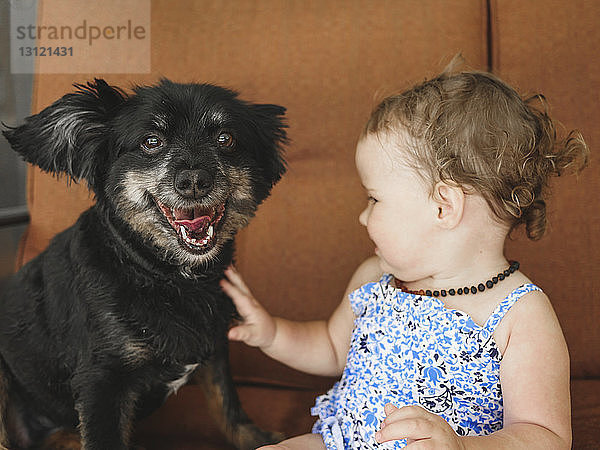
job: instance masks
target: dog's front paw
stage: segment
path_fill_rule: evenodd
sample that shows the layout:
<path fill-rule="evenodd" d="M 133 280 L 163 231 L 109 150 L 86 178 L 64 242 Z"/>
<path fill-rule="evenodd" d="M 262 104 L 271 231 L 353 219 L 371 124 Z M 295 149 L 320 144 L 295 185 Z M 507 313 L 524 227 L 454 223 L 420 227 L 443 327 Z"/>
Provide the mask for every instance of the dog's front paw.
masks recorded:
<path fill-rule="evenodd" d="M 262 430 L 253 424 L 243 424 L 238 426 L 234 438 L 233 437 L 234 445 L 240 450 L 254 450 L 264 445 L 277 443 L 285 439 L 285 435 L 283 433 L 275 432 L 270 432 Z"/>
<path fill-rule="evenodd" d="M 81 445 L 79 435 L 73 431 L 62 429 L 49 435 L 43 442 L 40 448 L 43 450 L 81 450 Z"/>

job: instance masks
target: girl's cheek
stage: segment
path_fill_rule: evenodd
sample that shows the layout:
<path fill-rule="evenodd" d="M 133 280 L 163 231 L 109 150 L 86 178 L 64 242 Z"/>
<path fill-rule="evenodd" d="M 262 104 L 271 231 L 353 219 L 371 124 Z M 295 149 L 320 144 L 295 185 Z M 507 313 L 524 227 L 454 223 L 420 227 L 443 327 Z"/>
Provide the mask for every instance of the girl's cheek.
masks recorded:
<path fill-rule="evenodd" d="M 372 221 L 369 221 L 369 223 L 367 226 L 367 232 L 371 241 L 377 246 L 378 246 L 378 235 L 377 228 L 374 226 Z"/>

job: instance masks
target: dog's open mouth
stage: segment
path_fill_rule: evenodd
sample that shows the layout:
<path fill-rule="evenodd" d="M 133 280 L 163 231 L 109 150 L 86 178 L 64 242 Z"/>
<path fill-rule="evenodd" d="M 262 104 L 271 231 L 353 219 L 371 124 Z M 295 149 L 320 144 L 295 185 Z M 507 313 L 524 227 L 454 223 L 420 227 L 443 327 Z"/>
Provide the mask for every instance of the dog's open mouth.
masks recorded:
<path fill-rule="evenodd" d="M 157 205 L 171 226 L 175 231 L 183 243 L 193 250 L 200 251 L 212 246 L 216 231 L 225 211 L 225 203 L 214 207 L 207 207 L 199 206 L 192 208 L 173 208 L 166 205 L 155 199 Z"/>

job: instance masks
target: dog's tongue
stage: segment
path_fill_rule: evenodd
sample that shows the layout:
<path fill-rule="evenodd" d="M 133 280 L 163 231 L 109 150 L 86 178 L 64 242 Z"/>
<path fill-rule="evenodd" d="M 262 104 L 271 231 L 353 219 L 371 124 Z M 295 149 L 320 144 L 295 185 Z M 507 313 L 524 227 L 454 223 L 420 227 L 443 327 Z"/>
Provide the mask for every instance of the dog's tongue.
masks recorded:
<path fill-rule="evenodd" d="M 211 216 L 204 216 L 191 219 L 187 219 L 175 220 L 175 223 L 181 226 L 183 226 L 187 229 L 192 232 L 203 229 L 207 227 L 211 220 Z"/>

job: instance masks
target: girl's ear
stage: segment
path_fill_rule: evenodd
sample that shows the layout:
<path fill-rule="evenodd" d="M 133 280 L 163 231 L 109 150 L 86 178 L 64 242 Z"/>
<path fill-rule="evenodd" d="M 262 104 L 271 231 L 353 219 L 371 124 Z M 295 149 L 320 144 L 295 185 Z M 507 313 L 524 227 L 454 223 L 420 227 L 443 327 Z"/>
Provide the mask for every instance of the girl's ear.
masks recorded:
<path fill-rule="evenodd" d="M 463 216 L 465 205 L 465 193 L 461 187 L 441 181 L 435 185 L 434 189 L 433 198 L 436 203 L 437 209 L 437 218 L 439 225 L 446 229 L 453 229 L 459 224 Z"/>

